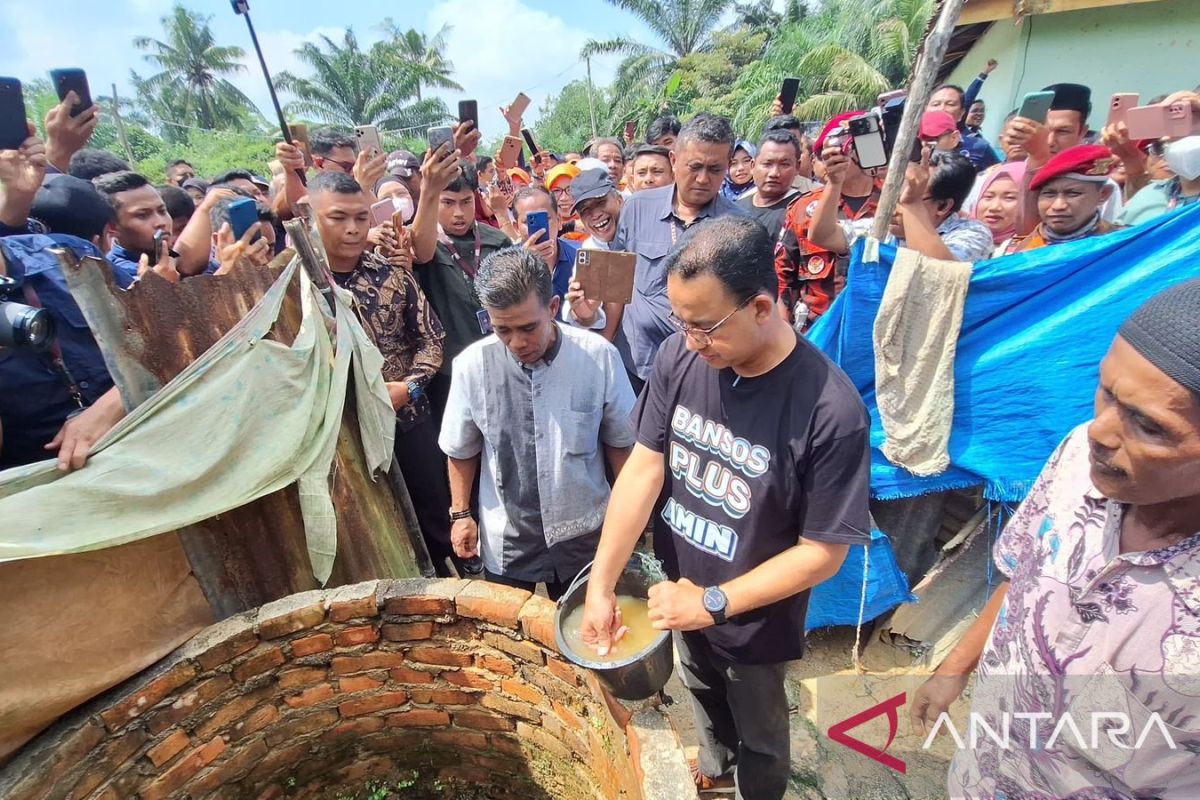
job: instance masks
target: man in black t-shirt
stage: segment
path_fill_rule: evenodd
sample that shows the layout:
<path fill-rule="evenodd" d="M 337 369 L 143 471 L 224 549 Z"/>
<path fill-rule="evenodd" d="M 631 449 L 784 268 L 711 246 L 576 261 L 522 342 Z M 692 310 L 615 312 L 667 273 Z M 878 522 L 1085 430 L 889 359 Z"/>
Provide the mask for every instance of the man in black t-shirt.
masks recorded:
<path fill-rule="evenodd" d="M 845 374 L 798 334 L 776 312 L 772 240 L 760 225 L 744 218 L 722 217 L 688 232 L 667 261 L 671 320 L 682 331 L 662 344 L 634 415 L 639 438 L 614 489 L 589 583 L 583 637 L 604 654 L 621 627 L 613 588 L 653 510 L 655 551 L 671 579 L 650 589 L 650 618 L 656 628 L 675 630 L 684 683 L 691 691 L 702 749 L 692 772 L 701 791 L 737 784 L 739 799 L 780 800 L 789 775 L 789 731 L 784 679 L 786 661 L 802 657 L 809 590 L 838 571 L 850 545 L 869 542 L 869 420 L 860 396 Z"/>
<path fill-rule="evenodd" d="M 758 147 L 758 154 L 754 162 L 753 177 L 756 188 L 736 201 L 753 218 L 765 227 L 773 240 L 779 237 L 789 204 L 800 193 L 791 186 L 797 174 L 800 151 L 799 141 L 788 131 L 770 131 L 765 133 Z"/>

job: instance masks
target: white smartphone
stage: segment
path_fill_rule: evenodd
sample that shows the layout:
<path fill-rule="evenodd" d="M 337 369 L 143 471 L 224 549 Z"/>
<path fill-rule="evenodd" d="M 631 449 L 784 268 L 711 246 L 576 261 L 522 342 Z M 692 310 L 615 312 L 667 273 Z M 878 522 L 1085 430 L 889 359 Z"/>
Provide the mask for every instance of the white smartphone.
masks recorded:
<path fill-rule="evenodd" d="M 355 134 L 358 144 L 359 152 L 366 152 L 374 154 L 382 154 L 383 150 L 381 141 L 377 127 L 373 125 L 355 126 Z"/>

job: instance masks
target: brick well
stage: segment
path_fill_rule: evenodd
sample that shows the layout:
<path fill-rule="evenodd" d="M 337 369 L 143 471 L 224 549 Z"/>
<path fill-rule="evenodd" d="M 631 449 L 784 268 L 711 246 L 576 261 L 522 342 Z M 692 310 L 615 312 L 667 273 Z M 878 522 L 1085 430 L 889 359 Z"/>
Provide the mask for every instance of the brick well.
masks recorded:
<path fill-rule="evenodd" d="M 553 639 L 553 604 L 527 592 L 480 582 L 447 580 L 378 581 L 292 596 L 209 627 L 152 668 L 89 703 L 44 732 L 0 770 L 0 798 L 7 800 L 103 800 L 183 798 L 349 798 L 370 780 L 404 781 L 406 798 L 519 798 L 523 800 L 678 800 L 695 796 L 677 737 L 658 708 L 622 704 L 607 694 L 592 675 L 560 658 Z"/>

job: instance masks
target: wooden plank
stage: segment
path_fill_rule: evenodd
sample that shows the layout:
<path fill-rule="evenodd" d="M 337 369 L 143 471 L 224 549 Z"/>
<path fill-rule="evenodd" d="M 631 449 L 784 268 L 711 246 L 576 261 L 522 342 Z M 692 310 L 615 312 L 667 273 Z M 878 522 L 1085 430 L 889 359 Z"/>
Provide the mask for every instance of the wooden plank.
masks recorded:
<path fill-rule="evenodd" d="M 930 99 L 940 65 L 953 36 L 959 15 L 966 0 L 942 0 L 936 21 L 925 37 L 916 62 L 901 123 L 889 162 L 889 168 L 870 235 L 881 242 L 885 239 L 904 184 L 909 154 L 918 135 L 920 119 Z"/>
<path fill-rule="evenodd" d="M 1162 0 L 1035 0 L 1020 4 L 1025 12 L 1032 15 L 1058 13 L 1128 5 L 1136 3 L 1162 2 Z M 1018 4 L 1015 0 L 969 0 L 961 13 L 959 20 L 959 25 L 1017 19 L 1015 15 Z"/>

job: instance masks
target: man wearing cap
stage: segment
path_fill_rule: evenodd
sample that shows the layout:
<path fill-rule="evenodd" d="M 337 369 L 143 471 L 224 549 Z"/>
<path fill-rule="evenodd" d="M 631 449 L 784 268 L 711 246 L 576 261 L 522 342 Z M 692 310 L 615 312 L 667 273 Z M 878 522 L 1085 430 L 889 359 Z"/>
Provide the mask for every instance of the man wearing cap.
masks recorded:
<path fill-rule="evenodd" d="M 993 551 L 995 564 L 1005 578 L 973 625 L 914 697 L 909 713 L 916 729 L 928 729 L 961 693 L 975 672 L 971 721 L 1006 734 L 1003 748 L 987 735 L 956 751 L 948 777 L 949 797 L 1200 798 L 1200 770 L 1195 769 L 1200 638 L 1200 327 L 1200 280 L 1188 280 L 1162 292 L 1141 306 L 1123 325 L 1101 365 L 1092 420 L 1071 432 L 1049 459 L 1028 496 L 1001 533 Z"/>
<path fill-rule="evenodd" d="M 1007 146 L 1027 151 L 1028 175 L 1033 176 L 1048 160 L 1064 151 L 1086 143 L 1088 132 L 1088 118 L 1092 109 L 1090 88 L 1084 85 L 1069 83 L 1058 83 L 1045 87 L 1043 91 L 1053 92 L 1054 96 L 1044 124 L 1018 116 L 1011 119 L 1005 127 L 1003 138 Z M 1117 183 L 1109 181 L 1111 188 L 1101 209 L 1101 218 L 1111 225 L 1119 216 L 1123 207 L 1122 193 Z M 1035 221 L 1032 196 L 1027 196 L 1027 223 L 1021 230 L 1028 231 Z"/>
<path fill-rule="evenodd" d="M 1113 190 L 1109 177 L 1114 161 L 1112 152 L 1102 145 L 1080 145 L 1060 152 L 1041 168 L 1029 183 L 1029 192 L 1036 201 L 1039 223 L 1029 235 L 1014 237 L 1005 253 L 1023 252 L 1050 245 L 1077 240 L 1106 233 L 1114 228 L 1102 219 L 1101 208 Z"/>
<path fill-rule="evenodd" d="M 969 109 L 974 103 L 986 80 L 999 64 L 996 60 L 990 58 L 985 68 L 972 82 L 965 92 L 959 85 L 943 84 L 935 88 L 925 111 L 943 111 L 951 115 L 962 137 L 961 146 L 977 171 L 982 171 L 995 164 L 1000 160 L 991 144 L 980 135 L 969 130 L 965 120 Z"/>
<path fill-rule="evenodd" d="M 823 187 L 799 197 L 789 206 L 775 252 L 781 314 L 801 330 L 805 329 L 825 312 L 844 284 L 849 259 L 813 243 L 808 237 L 814 214 L 828 187 Z M 858 165 L 851 147 L 838 205 L 838 220 L 843 221 L 868 220 L 874 218 L 883 183 Z M 851 140 L 844 135 L 847 121 L 863 112 L 853 111 L 834 117 L 824 128 L 814 144 L 814 155 L 819 158 L 831 134 L 845 149 Z"/>
<path fill-rule="evenodd" d="M 733 156 L 726 176 L 721 188 L 721 196 L 731 201 L 736 202 L 755 187 L 753 172 L 757 151 L 753 144 L 744 140 L 738 140 L 735 144 Z"/>
<path fill-rule="evenodd" d="M 78 256 L 103 257 L 105 229 L 112 215 L 111 207 L 89 182 L 64 174 L 46 176 L 46 145 L 31 135 L 17 151 L 4 151 L 0 164 L 0 274 L 17 282 L 16 299 L 27 303 L 31 300 L 48 311 L 55 322 L 55 344 L 44 353 L 23 346 L 4 350 L 0 360 L 0 470 L 56 457 L 60 471 L 82 468 L 93 444 L 125 416 L 125 409 L 104 362 L 103 355 L 70 292 L 57 258 L 48 251 L 52 247 L 67 247 Z"/>
<path fill-rule="evenodd" d="M 961 147 L 963 137 L 954 118 L 949 113 L 942 111 L 927 111 L 922 116 L 919 131 L 919 137 L 922 142 L 932 145 L 935 152 L 957 152 L 969 158 L 970 154 Z"/>
<path fill-rule="evenodd" d="M 578 217 L 581 227 L 588 237 L 581 245 L 581 249 L 607 250 L 617 233 L 624 198 L 605 169 L 593 169 L 582 173 L 570 184 L 569 193 L 572 202 L 571 212 Z"/>

